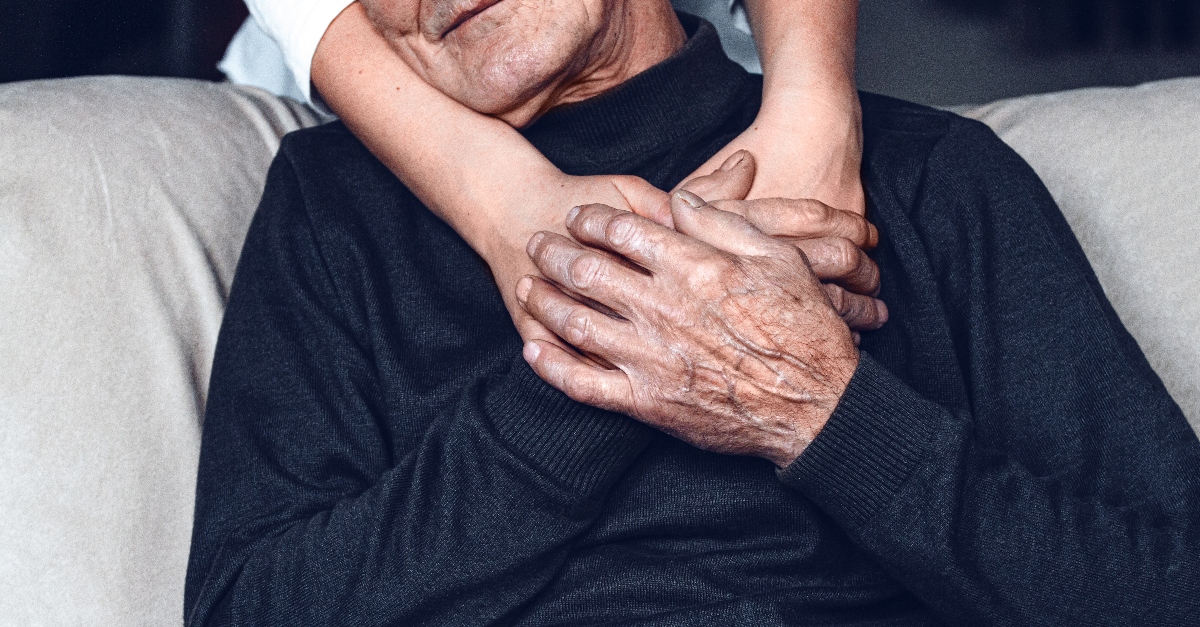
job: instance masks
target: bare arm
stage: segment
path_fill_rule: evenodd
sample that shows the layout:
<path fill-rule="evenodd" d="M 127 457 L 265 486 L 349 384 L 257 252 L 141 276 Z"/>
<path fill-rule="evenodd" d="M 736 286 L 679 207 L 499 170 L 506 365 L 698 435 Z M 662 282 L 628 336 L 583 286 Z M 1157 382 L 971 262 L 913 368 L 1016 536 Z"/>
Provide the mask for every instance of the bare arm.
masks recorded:
<path fill-rule="evenodd" d="M 513 299 L 513 289 L 519 277 L 536 272 L 524 251 L 527 241 L 537 230 L 563 230 L 563 217 L 571 206 L 596 202 L 645 212 L 648 204 L 665 205 L 667 197 L 634 177 L 571 177 L 562 173 L 506 123 L 473 112 L 422 81 L 395 53 L 374 27 L 361 3 L 354 3 L 333 22 L 318 46 L 312 65 L 312 80 L 328 104 L 379 159 L 487 260 L 523 337 L 546 337 L 544 332 Z M 856 3 L 851 0 L 810 0 L 804 4 L 782 0 L 752 0 L 749 8 L 760 37 L 768 79 L 766 101 L 757 123 L 698 172 L 710 172 L 740 148 L 748 148 L 761 158 L 753 196 L 815 197 L 835 207 L 861 211 L 861 187 L 857 177 L 861 150 L 857 105 L 852 82 L 853 32 Z M 789 105 L 795 92 L 808 94 L 808 101 L 825 103 L 822 109 Z M 850 130 L 830 136 L 813 134 L 809 129 L 846 128 Z M 792 110 L 798 108 L 807 114 L 802 124 L 793 124 Z M 831 7 L 840 7 L 833 21 L 819 17 Z M 812 141 L 832 144 L 816 150 L 808 149 Z M 795 141 L 780 141 L 789 132 Z M 826 115 L 837 121 L 826 125 Z M 708 196 L 711 201 L 728 196 Z M 787 81 L 775 74 L 789 74 Z"/>
<path fill-rule="evenodd" d="M 753 125 L 697 171 L 708 172 L 737 150 L 747 149 L 758 158 L 759 171 L 749 197 L 813 198 L 843 210 L 866 213 L 860 175 L 862 151 L 861 111 L 855 86 L 854 69 L 858 0 L 745 0 L 764 72 L 763 106 Z"/>

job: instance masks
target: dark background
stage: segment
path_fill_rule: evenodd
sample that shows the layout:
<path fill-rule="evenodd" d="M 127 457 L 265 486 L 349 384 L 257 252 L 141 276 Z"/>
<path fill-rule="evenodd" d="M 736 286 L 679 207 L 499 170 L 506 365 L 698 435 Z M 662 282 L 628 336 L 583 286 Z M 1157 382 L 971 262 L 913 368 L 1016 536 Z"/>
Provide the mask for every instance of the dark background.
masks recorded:
<path fill-rule="evenodd" d="M 124 74 L 178 76 L 214 79 L 222 78 L 214 66 L 247 13 L 241 0 L 0 0 L 0 82 L 94 74 Z"/>
<path fill-rule="evenodd" d="M 932 104 L 976 103 L 1014 95 L 1096 85 L 1126 85 L 1173 76 L 1200 75 L 1200 0 L 861 0 L 858 80 L 863 88 Z M 214 66 L 247 12 L 240 0 L 4 0 L 0 5 L 0 82 L 66 76 L 115 73 L 221 79 Z"/>

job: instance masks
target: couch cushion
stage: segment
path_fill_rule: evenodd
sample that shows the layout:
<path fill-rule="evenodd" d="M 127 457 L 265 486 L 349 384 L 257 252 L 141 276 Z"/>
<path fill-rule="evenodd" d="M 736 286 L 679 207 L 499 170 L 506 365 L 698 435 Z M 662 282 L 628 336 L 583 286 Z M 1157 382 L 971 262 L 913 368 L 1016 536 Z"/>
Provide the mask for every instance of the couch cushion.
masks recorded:
<path fill-rule="evenodd" d="M 964 114 L 985 122 L 1030 163 L 1048 186 L 1081 244 L 1113 306 L 1195 428 L 1200 430 L 1200 77 L 1152 83 L 1132 88 L 1088 89 L 1007 100 L 968 110 Z"/>
<path fill-rule="evenodd" d="M 201 413 L 217 331 L 242 240 L 261 193 L 265 173 L 283 133 L 316 121 L 306 109 L 251 89 L 185 80 L 106 77 L 0 85 L 0 346 L 0 614 L 8 624 L 179 624 L 182 619 L 182 590 L 190 535 Z"/>

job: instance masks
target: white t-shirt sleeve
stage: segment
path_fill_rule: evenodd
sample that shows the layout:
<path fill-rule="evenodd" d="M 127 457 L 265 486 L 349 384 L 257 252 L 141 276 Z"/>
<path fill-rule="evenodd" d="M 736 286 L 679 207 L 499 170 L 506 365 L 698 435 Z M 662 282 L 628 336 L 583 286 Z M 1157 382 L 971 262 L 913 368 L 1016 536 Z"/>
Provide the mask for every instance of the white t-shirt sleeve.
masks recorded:
<path fill-rule="evenodd" d="M 354 0 L 245 0 L 252 16 L 262 31 L 277 43 L 286 67 L 292 75 L 293 81 L 305 101 L 312 103 L 310 71 L 312 60 L 319 42 L 331 23 Z"/>

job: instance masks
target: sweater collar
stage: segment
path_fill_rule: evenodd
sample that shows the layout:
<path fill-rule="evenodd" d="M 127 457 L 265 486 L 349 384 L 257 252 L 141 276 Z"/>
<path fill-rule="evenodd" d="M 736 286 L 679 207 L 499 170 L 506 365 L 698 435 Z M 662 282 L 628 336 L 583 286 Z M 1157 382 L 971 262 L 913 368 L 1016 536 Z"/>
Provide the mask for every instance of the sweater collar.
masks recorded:
<path fill-rule="evenodd" d="M 551 110 L 523 131 L 523 135 L 551 161 L 568 174 L 582 175 L 622 173 L 724 123 L 738 104 L 751 79 L 745 70 L 725 56 L 714 27 L 700 18 L 680 13 L 679 17 L 689 37 L 684 46 L 669 58 L 605 93 L 590 99 Z"/>

